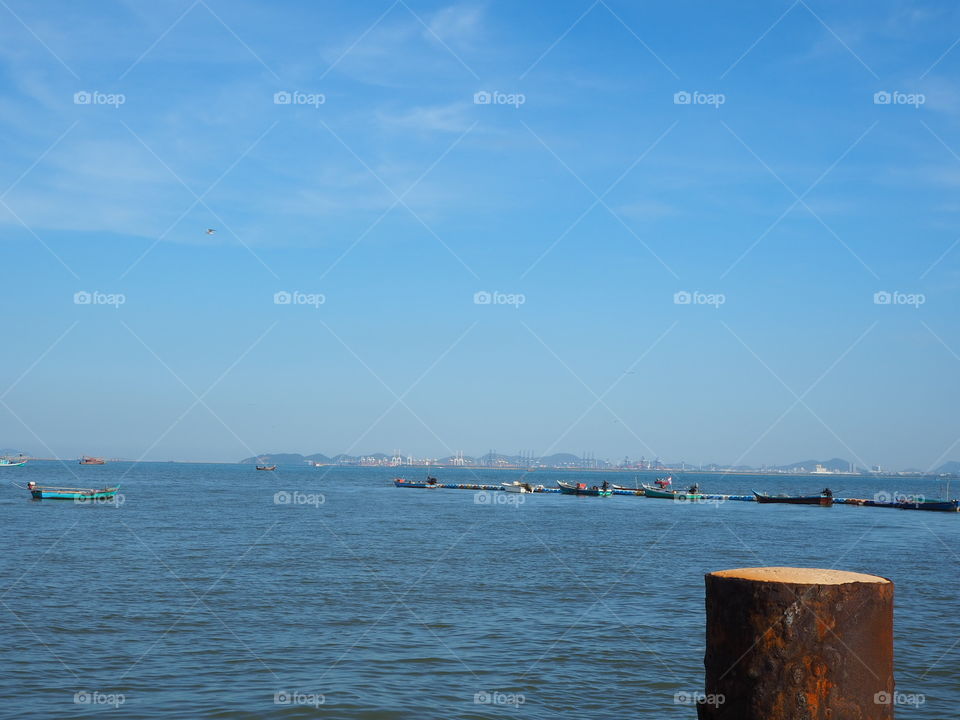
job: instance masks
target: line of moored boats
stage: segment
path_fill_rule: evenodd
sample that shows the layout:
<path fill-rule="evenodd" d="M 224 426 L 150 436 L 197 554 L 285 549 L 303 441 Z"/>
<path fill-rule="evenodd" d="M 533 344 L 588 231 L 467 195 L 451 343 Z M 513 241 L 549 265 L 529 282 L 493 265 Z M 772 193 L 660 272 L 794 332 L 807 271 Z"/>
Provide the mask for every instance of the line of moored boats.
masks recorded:
<path fill-rule="evenodd" d="M 557 489 L 521 481 L 503 482 L 499 485 L 451 484 L 440 483 L 437 478 L 428 476 L 425 481 L 409 481 L 403 478 L 394 478 L 394 484 L 398 487 L 430 489 L 444 489 L 497 490 L 512 493 L 550 493 L 557 492 L 568 495 L 606 497 L 616 494 L 626 494 L 691 503 L 724 500 L 754 501 L 761 504 L 791 504 L 830 507 L 835 503 L 912 510 L 956 512 L 960 509 L 960 500 L 929 500 L 918 496 L 893 498 L 889 501 L 854 498 L 836 498 L 831 489 L 825 488 L 817 494 L 809 495 L 766 494 L 754 490 L 751 495 L 732 495 L 710 494 L 702 492 L 697 483 L 683 491 L 672 488 L 672 477 L 657 478 L 653 485 L 644 484 L 631 488 L 610 483 L 605 480 L 598 485 L 557 481 Z"/>

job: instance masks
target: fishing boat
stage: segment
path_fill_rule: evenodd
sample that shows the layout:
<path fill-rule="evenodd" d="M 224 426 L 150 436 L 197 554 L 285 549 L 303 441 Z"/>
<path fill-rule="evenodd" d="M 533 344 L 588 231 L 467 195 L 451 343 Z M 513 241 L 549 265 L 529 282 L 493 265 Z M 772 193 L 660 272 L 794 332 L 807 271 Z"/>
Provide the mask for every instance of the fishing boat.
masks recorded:
<path fill-rule="evenodd" d="M 955 512 L 960 511 L 960 501 L 956 500 L 916 500 L 914 501 L 904 501 L 891 504 L 897 508 L 907 510 L 940 511 L 941 512 Z"/>
<path fill-rule="evenodd" d="M 86 456 L 82 456 L 79 462 L 80 465 L 103 465 L 107 462 L 103 458 Z"/>
<path fill-rule="evenodd" d="M 612 489 L 598 486 L 587 487 L 586 483 L 580 483 L 574 484 L 561 481 L 557 481 L 562 494 L 593 496 L 606 497 L 612 495 Z"/>
<path fill-rule="evenodd" d="M 408 481 L 404 478 L 395 478 L 394 483 L 396 487 L 419 488 L 435 489 L 443 487 L 441 485 L 434 483 L 412 481 Z"/>
<path fill-rule="evenodd" d="M 40 486 L 33 482 L 29 482 L 26 487 L 31 493 L 33 499 L 55 499 L 72 500 L 80 502 L 88 502 L 106 500 L 114 498 L 119 489 L 119 485 L 114 487 L 106 487 L 98 489 L 92 489 L 65 487 Z"/>
<path fill-rule="evenodd" d="M 543 490 L 543 485 L 538 485 L 534 486 L 526 482 L 515 481 L 511 483 L 503 482 L 501 483 L 502 491 L 514 493 L 533 493 Z"/>
<path fill-rule="evenodd" d="M 643 485 L 644 494 L 649 498 L 666 499 L 671 499 L 681 501 L 703 499 L 704 496 L 696 486 L 688 491 L 682 491 L 662 489 L 648 485 Z"/>
<path fill-rule="evenodd" d="M 827 488 L 817 495 L 805 496 L 773 495 L 767 495 L 753 490 L 754 497 L 758 503 L 773 503 L 792 504 L 815 505 L 829 507 L 833 505 L 833 493 Z"/>
<path fill-rule="evenodd" d="M 9 458 L 0 458 L 0 467 L 15 467 L 22 466 L 26 464 L 26 460 L 19 458 L 16 460 L 12 460 Z"/>
<path fill-rule="evenodd" d="M 255 470 L 262 471 L 272 471 L 276 470 L 277 465 L 257 465 Z"/>

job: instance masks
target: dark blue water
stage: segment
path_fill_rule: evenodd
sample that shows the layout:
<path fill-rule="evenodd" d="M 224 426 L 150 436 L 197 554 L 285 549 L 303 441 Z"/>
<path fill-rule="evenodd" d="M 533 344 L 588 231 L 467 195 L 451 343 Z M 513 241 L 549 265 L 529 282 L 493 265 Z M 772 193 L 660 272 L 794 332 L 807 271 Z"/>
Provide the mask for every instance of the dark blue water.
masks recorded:
<path fill-rule="evenodd" d="M 3 631 L 0 641 L 0 717 L 230 718 L 319 717 L 382 720 L 394 718 L 696 718 L 695 707 L 676 703 L 676 695 L 703 687 L 703 573 L 724 568 L 770 565 L 829 567 L 879 574 L 896 582 L 896 666 L 899 692 L 924 695 L 923 705 L 898 707 L 898 717 L 935 720 L 955 717 L 960 691 L 960 515 L 846 507 L 757 506 L 753 503 L 694 505 L 634 497 L 584 498 L 545 494 L 479 503 L 473 491 L 395 489 L 389 470 L 288 468 L 265 474 L 248 466 L 115 463 L 95 468 L 33 462 L 23 468 L 0 469 L 6 480 L 68 484 L 103 485 L 122 478 L 123 504 L 96 506 L 26 499 L 28 494 L 5 483 L 0 510 L 8 546 L 0 561 Z M 709 492 L 818 491 L 824 479 L 687 476 Z M 880 491 L 938 495 L 936 480 L 828 479 L 838 495 L 871 496 Z M 441 481 L 497 483 L 514 478 L 509 472 L 441 471 Z M 544 485 L 571 474 L 536 473 Z M 632 485 L 632 475 L 597 476 Z"/>

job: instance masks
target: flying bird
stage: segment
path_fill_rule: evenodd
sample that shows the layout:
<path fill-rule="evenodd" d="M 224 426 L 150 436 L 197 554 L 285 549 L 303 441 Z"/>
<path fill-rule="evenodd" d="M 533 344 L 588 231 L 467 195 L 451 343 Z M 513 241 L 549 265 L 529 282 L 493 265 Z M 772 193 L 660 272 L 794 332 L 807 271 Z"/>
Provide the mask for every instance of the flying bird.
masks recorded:
<path fill-rule="evenodd" d="M 214 235 L 216 232 L 216 230 L 211 228 L 209 228 L 205 231 L 207 235 Z"/>

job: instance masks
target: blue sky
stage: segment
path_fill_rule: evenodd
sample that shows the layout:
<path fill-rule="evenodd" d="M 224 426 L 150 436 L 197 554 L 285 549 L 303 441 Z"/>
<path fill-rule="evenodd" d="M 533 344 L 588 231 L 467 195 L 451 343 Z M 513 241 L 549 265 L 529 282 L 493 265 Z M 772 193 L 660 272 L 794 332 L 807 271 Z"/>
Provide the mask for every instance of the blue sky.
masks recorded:
<path fill-rule="evenodd" d="M 593 451 L 597 456 L 756 464 L 841 456 L 863 464 L 928 468 L 960 456 L 956 418 L 960 341 L 957 323 L 960 160 L 960 9 L 947 2 L 641 3 L 625 2 L 297 2 L 33 3 L 10 0 L 0 10 L 0 213 L 7 337 L 0 363 L 0 445 L 68 458 L 83 453 L 150 459 L 233 460 L 259 451 L 448 453 Z M 275 304 L 277 292 L 300 293 L 290 304 Z"/>

